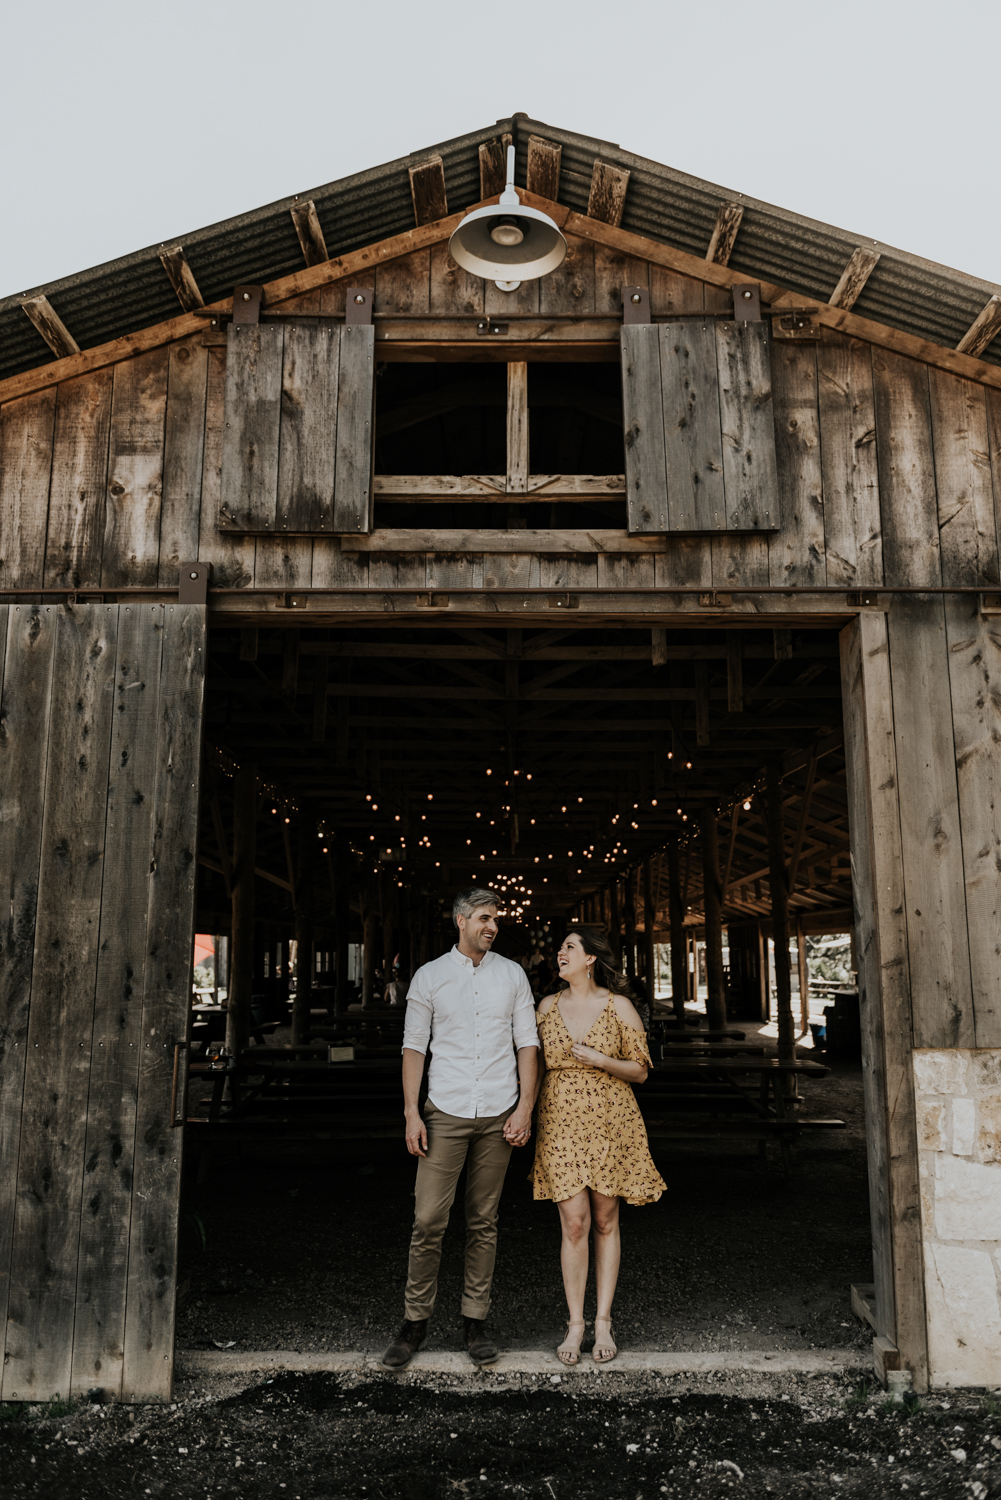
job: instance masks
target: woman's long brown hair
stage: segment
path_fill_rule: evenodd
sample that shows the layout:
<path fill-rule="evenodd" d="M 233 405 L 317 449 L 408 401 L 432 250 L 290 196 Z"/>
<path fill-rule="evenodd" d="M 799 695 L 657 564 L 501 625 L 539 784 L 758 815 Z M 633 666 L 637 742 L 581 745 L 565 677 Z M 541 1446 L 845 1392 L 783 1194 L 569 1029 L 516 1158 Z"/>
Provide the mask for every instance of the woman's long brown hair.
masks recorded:
<path fill-rule="evenodd" d="M 612 994 L 619 994 L 631 1000 L 635 999 L 628 978 L 617 969 L 614 954 L 604 929 L 576 925 L 569 928 L 566 935 L 576 935 L 580 940 L 586 954 L 596 959 L 592 976 L 596 984 L 605 985 Z"/>

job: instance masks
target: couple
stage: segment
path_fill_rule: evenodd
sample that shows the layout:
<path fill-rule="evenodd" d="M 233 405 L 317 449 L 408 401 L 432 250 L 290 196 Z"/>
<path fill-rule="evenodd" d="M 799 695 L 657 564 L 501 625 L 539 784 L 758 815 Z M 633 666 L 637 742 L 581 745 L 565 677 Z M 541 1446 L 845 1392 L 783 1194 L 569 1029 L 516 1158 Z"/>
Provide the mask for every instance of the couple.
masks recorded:
<path fill-rule="evenodd" d="M 559 982 L 536 1010 L 523 968 L 493 952 L 499 897 L 487 888 L 469 888 L 456 896 L 452 914 L 460 938 L 452 950 L 418 970 L 409 989 L 403 1048 L 403 1082 L 407 1149 L 417 1158 L 416 1205 L 402 1327 L 382 1358 L 388 1368 L 403 1369 L 424 1340 L 435 1301 L 442 1240 L 462 1167 L 467 1168 L 465 1273 L 462 1306 L 466 1347 L 474 1365 L 493 1363 L 499 1351 L 485 1331 L 496 1254 L 498 1206 L 511 1150 L 530 1141 L 534 1105 L 541 1093 L 538 1139 L 532 1177 L 535 1199 L 556 1199 L 562 1227 L 561 1264 L 569 1314 L 567 1336 L 556 1352 L 565 1365 L 577 1364 L 583 1339 L 589 1229 L 594 1231 L 597 1298 L 593 1359 L 602 1364 L 616 1355 L 610 1316 L 619 1267 L 618 1200 L 639 1204 L 657 1201 L 666 1186 L 650 1158 L 644 1126 L 630 1085 L 646 1080 L 650 1063 L 644 1030 L 604 937 L 586 927 L 570 929 L 558 954 Z M 432 1053 L 424 1120 L 419 1112 L 419 1094 L 429 1041 Z"/>

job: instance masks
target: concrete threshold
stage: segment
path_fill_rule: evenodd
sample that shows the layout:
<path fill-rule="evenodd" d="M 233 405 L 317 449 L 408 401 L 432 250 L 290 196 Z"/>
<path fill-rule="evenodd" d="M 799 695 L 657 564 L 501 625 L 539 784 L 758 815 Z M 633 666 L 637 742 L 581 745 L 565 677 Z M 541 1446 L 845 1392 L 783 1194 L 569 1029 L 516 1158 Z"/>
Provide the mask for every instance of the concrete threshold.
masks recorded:
<path fill-rule="evenodd" d="M 872 1355 L 864 1350 L 814 1349 L 800 1350 L 701 1352 L 622 1351 L 607 1365 L 599 1366 L 586 1354 L 577 1366 L 564 1366 L 553 1352 L 538 1350 L 504 1351 L 486 1371 L 499 1375 L 565 1376 L 584 1377 L 609 1372 L 658 1374 L 666 1377 L 714 1372 L 778 1374 L 834 1374 L 857 1369 L 871 1369 Z M 420 1351 L 404 1371 L 394 1372 L 384 1368 L 378 1351 L 302 1352 L 285 1350 L 245 1351 L 235 1350 L 179 1350 L 175 1358 L 179 1375 L 271 1374 L 287 1371 L 389 1376 L 426 1375 L 466 1376 L 478 1373 L 466 1354 L 453 1351 Z"/>

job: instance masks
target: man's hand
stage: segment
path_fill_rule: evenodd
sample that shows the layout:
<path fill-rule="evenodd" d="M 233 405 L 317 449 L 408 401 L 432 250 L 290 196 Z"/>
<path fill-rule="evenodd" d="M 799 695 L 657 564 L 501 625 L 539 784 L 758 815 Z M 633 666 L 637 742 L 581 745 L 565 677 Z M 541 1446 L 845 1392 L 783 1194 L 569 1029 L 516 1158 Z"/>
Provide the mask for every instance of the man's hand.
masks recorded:
<path fill-rule="evenodd" d="M 408 1152 L 413 1155 L 420 1157 L 426 1157 L 428 1144 L 426 1126 L 418 1110 L 406 1112 L 406 1124 L 405 1135 Z"/>
<path fill-rule="evenodd" d="M 515 1110 L 505 1123 L 503 1129 L 504 1139 L 514 1146 L 521 1146 L 527 1143 L 531 1134 L 531 1124 L 532 1106 L 530 1101 L 525 1101 L 517 1106 Z"/>

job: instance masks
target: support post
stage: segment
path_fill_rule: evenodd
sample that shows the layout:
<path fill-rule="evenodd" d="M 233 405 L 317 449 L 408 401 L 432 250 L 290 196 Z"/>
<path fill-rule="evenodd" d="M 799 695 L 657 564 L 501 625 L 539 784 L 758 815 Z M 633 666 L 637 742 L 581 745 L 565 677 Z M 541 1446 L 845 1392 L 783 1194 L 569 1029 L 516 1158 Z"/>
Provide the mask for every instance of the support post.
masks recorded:
<path fill-rule="evenodd" d="M 726 1003 L 722 951 L 722 893 L 720 875 L 716 808 L 706 805 L 700 815 L 703 874 L 707 996 L 707 1022 L 711 1030 L 726 1029 Z"/>
<path fill-rule="evenodd" d="M 781 1060 L 793 1060 L 795 1056 L 795 1027 L 792 1009 L 789 946 L 788 877 L 785 857 L 782 800 L 779 761 L 773 757 L 769 759 L 766 769 L 766 814 L 768 841 L 772 928 L 775 962 L 778 1035 L 778 1053 Z"/>
<path fill-rule="evenodd" d="M 799 989 L 801 1021 L 800 1030 L 801 1035 L 805 1036 L 809 1030 L 809 974 L 806 950 L 806 942 L 801 918 L 797 917 L 796 928 Z"/>
<path fill-rule="evenodd" d="M 645 971 L 645 980 L 647 985 L 651 1019 L 652 1019 L 656 997 L 656 985 L 657 979 L 655 937 L 654 933 L 656 916 L 653 886 L 652 862 L 648 857 L 643 863 L 644 931 Z"/>
<path fill-rule="evenodd" d="M 687 954 L 682 897 L 679 848 L 676 838 L 667 845 L 671 963 L 672 1003 L 675 1016 L 680 1021 L 684 1021 L 688 982 L 687 969 Z"/>
<path fill-rule="evenodd" d="M 622 963 L 621 922 L 619 896 L 619 884 L 616 880 L 610 887 L 610 915 L 609 938 L 617 966 L 621 969 Z"/>
<path fill-rule="evenodd" d="M 626 876 L 624 893 L 625 913 L 625 936 L 626 940 L 625 971 L 628 978 L 633 980 L 636 976 L 636 917 L 635 872 L 631 872 Z"/>
<path fill-rule="evenodd" d="M 227 1001 L 226 1046 L 230 1056 L 237 1056 L 248 1044 L 250 1027 L 254 965 L 255 882 L 258 782 L 257 765 L 249 764 L 240 768 L 234 779 L 232 918 L 229 985 Z"/>

